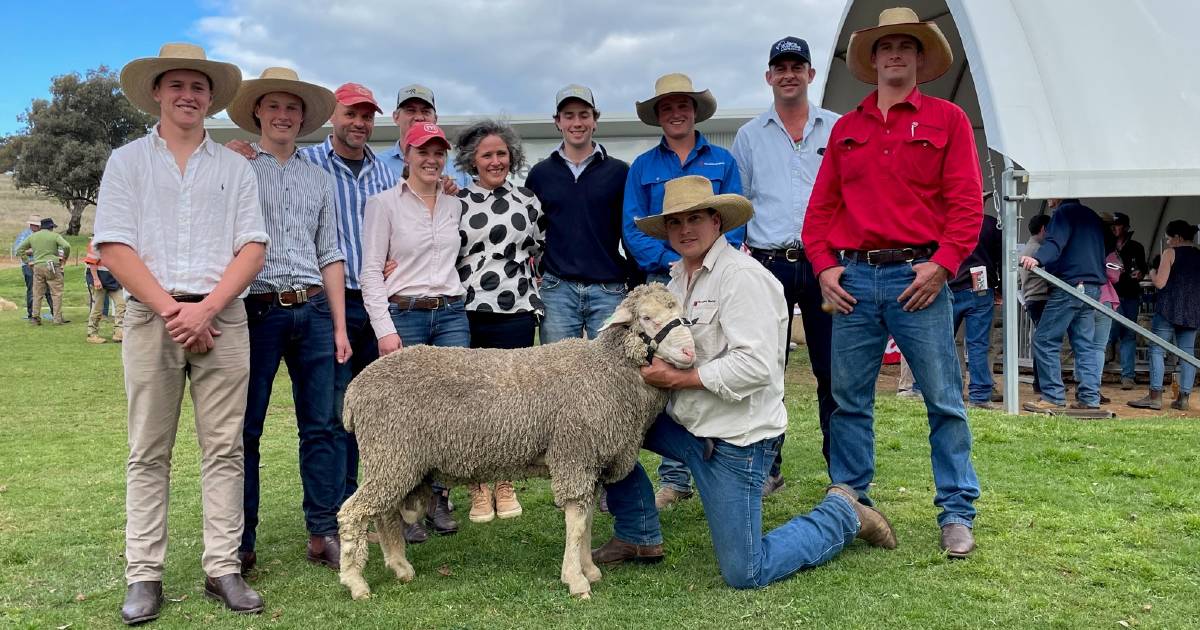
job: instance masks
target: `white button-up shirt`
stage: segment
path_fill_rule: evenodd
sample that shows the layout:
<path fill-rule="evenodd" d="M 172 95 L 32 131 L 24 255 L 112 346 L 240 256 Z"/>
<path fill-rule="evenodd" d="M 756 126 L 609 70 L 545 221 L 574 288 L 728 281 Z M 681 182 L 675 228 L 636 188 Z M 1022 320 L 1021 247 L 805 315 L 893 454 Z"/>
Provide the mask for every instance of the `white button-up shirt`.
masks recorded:
<path fill-rule="evenodd" d="M 156 126 L 149 134 L 113 151 L 104 170 L 97 203 L 94 244 L 119 243 L 132 247 L 163 289 L 172 294 L 207 294 L 213 290 L 240 249 L 249 242 L 269 243 L 259 203 L 256 177 L 246 158 L 215 143 L 208 135 L 190 157 L 182 174 Z"/>
<path fill-rule="evenodd" d="M 722 234 L 716 241 L 703 260 L 702 266 L 693 273 L 690 282 L 682 261 L 673 265 L 668 289 L 682 302 L 687 318 L 695 320 L 690 329 L 695 342 L 696 364 L 704 389 L 673 390 L 668 413 L 694 436 L 718 438 L 741 447 L 785 433 L 787 414 L 783 402 L 787 319 L 788 315 L 782 287 L 778 280 L 757 261 L 731 246 Z"/>

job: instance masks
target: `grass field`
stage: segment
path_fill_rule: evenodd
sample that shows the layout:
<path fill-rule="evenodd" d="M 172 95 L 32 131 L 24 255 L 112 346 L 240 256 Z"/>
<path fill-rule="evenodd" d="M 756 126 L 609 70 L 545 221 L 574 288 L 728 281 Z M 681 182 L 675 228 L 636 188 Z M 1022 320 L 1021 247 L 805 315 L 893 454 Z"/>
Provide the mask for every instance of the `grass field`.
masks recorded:
<path fill-rule="evenodd" d="M 189 409 L 185 408 L 176 448 L 164 606 L 160 627 L 615 628 L 935 627 L 1194 628 L 1200 615 L 1200 480 L 1200 435 L 1193 421 L 1162 418 L 1092 423 L 972 412 L 976 463 L 983 489 L 977 524 L 979 551 L 968 561 L 947 562 L 938 551 L 923 408 L 881 396 L 877 423 L 879 468 L 874 495 L 897 529 L 901 547 L 891 553 L 854 544 L 831 563 L 760 591 L 735 592 L 721 581 L 698 500 L 663 513 L 667 560 L 660 565 L 608 569 L 589 602 L 572 600 L 557 579 L 562 550 L 562 520 L 542 479 L 519 484 L 526 511 L 521 519 L 472 525 L 460 506 L 461 533 L 409 549 L 418 578 L 406 586 L 392 580 L 376 546 L 366 574 L 375 592 L 368 602 L 352 602 L 332 572 L 305 562 L 294 423 L 285 373 L 280 373 L 264 439 L 263 503 L 258 552 L 262 569 L 252 582 L 268 602 L 265 615 L 246 619 L 225 612 L 202 597 L 198 454 Z M 34 328 L 21 321 L 22 311 L 0 313 L 0 560 L 0 625 L 19 628 L 116 627 L 122 598 L 125 420 L 119 346 L 84 344 L 82 268 L 68 270 L 68 325 Z M 826 477 L 820 456 L 811 378 L 802 359 L 789 368 L 790 433 L 785 448 L 787 487 L 766 502 L 764 519 L 768 528 L 810 508 L 821 496 Z M 24 289 L 18 269 L 0 270 L 0 295 L 17 302 Z M 595 527 L 596 545 L 611 535 L 611 518 L 600 514 Z M 455 490 L 455 502 L 466 506 L 465 492 Z"/>

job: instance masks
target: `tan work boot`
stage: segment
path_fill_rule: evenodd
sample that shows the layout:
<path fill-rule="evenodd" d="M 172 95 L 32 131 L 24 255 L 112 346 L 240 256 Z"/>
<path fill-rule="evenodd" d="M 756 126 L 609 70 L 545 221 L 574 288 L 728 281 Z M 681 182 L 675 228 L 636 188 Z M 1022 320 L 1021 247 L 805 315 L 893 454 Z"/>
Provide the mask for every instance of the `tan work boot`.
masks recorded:
<path fill-rule="evenodd" d="M 475 484 L 468 487 L 471 501 L 471 508 L 469 514 L 469 518 L 471 522 L 480 523 L 486 523 L 492 521 L 495 517 L 495 511 L 493 505 L 493 499 L 490 486 L 486 484 Z"/>
<path fill-rule="evenodd" d="M 884 515 L 878 509 L 859 503 L 857 491 L 844 483 L 828 486 L 827 495 L 836 494 L 848 500 L 855 511 L 860 524 L 857 538 L 862 539 L 871 545 L 894 550 L 898 544 L 892 527 Z"/>
<path fill-rule="evenodd" d="M 693 491 L 683 492 L 667 486 L 664 486 L 658 490 L 655 496 L 655 505 L 657 510 L 661 511 L 680 501 L 687 499 L 693 496 Z"/>
<path fill-rule="evenodd" d="M 1127 402 L 1127 405 L 1134 408 L 1158 410 L 1162 410 L 1162 390 L 1150 389 L 1148 395 L 1140 399 Z"/>
<path fill-rule="evenodd" d="M 113 332 L 112 341 L 116 343 L 121 343 L 123 340 L 123 332 L 120 328 Z"/>
<path fill-rule="evenodd" d="M 495 489 L 495 510 L 496 516 L 502 519 L 514 518 L 520 516 L 523 512 L 521 504 L 518 501 L 511 481 L 497 481 Z"/>
<path fill-rule="evenodd" d="M 86 339 L 87 343 L 96 344 L 102 344 L 107 343 L 107 340 L 102 337 L 92 334 L 94 335 L 88 335 Z"/>

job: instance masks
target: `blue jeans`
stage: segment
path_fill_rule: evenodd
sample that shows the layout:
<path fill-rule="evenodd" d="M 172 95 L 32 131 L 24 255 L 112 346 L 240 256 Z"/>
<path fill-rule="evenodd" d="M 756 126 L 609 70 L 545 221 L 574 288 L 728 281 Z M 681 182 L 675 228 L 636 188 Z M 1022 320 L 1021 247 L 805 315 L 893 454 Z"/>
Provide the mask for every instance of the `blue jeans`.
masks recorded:
<path fill-rule="evenodd" d="M 1046 304 L 1046 300 L 1034 300 L 1026 302 L 1025 307 L 1033 325 L 1032 330 L 1032 334 L 1036 334 L 1036 328 L 1039 323 Z M 1033 361 L 1032 370 L 1033 381 L 1032 388 L 1034 392 L 1040 394 L 1040 381 L 1036 361 Z"/>
<path fill-rule="evenodd" d="M 1137 334 L 1123 326 L 1114 326 L 1111 331 L 1109 342 L 1117 344 L 1121 365 L 1121 372 L 1122 378 L 1135 378 Z M 1140 296 L 1131 298 L 1121 298 L 1118 310 L 1121 315 L 1137 323 L 1141 300 Z"/>
<path fill-rule="evenodd" d="M 1053 286 L 1033 338 L 1033 352 L 1039 375 L 1042 398 L 1055 404 L 1066 404 L 1065 391 L 1061 371 L 1061 349 L 1063 336 L 1068 335 L 1075 357 L 1075 370 L 1079 381 L 1076 399 L 1088 405 L 1098 406 L 1100 402 L 1100 363 L 1102 348 L 1098 351 L 1095 347 L 1095 313 L 1092 308 L 1069 293 Z M 1086 295 L 1098 300 L 1100 289 L 1098 285 L 1086 284 L 1084 290 Z"/>
<path fill-rule="evenodd" d="M 1100 383 L 1102 383 L 1105 360 L 1105 354 L 1108 342 L 1110 338 L 1112 326 L 1116 325 L 1112 319 L 1099 312 L 1093 311 L 1095 321 L 1093 339 L 1093 344 L 1097 353 L 1096 361 L 1101 378 Z M 1080 381 L 1080 377 L 1076 366 L 1075 374 L 1076 382 Z M 1110 311 L 1117 310 L 1106 304 L 1106 306 Z"/>
<path fill-rule="evenodd" d="M 423 344 L 427 345 L 447 347 L 470 347 L 470 330 L 463 302 L 459 301 L 437 309 L 429 310 L 404 309 L 393 303 L 388 303 L 389 314 L 396 331 L 405 347 Z"/>
<path fill-rule="evenodd" d="M 664 455 L 658 468 L 657 473 L 661 487 L 667 487 L 685 493 L 690 493 L 692 489 L 692 482 L 690 472 L 684 463 Z M 670 276 L 666 274 L 649 273 L 646 279 L 646 283 L 659 282 L 666 285 L 670 282 Z"/>
<path fill-rule="evenodd" d="M 994 310 L 994 290 L 987 290 L 981 294 L 969 289 L 953 292 L 954 316 L 954 330 L 956 335 L 960 326 L 965 324 L 964 343 L 966 351 L 969 380 L 968 397 L 971 402 L 990 402 L 994 382 L 990 360 L 990 347 Z"/>
<path fill-rule="evenodd" d="M 275 378 L 281 360 L 286 362 L 291 382 L 299 437 L 299 467 L 303 491 L 303 508 L 307 531 L 313 535 L 337 534 L 337 513 L 343 500 L 346 462 L 344 448 L 336 429 L 341 427 L 334 408 L 335 363 L 332 319 L 326 295 L 322 292 L 304 304 L 291 307 L 249 299 L 245 300 L 250 346 L 250 367 L 243 435 L 245 470 L 244 510 L 245 524 L 240 549 L 247 552 L 255 549 L 260 500 L 260 440 Z"/>
<path fill-rule="evenodd" d="M 545 306 L 545 317 L 541 324 L 541 343 L 546 344 L 569 338 L 580 338 L 585 331 L 588 339 L 595 339 L 599 330 L 625 297 L 626 289 L 624 283 L 584 283 L 564 280 L 548 272 L 543 274 L 539 292 Z"/>
<path fill-rule="evenodd" d="M 345 467 L 346 475 L 343 501 L 351 496 L 357 489 L 357 479 L 359 455 L 358 446 L 354 435 L 344 430 L 342 422 L 342 412 L 345 392 L 349 382 L 378 357 L 378 347 L 377 340 L 363 303 L 360 290 L 347 290 L 345 300 L 347 333 L 352 351 L 351 359 L 343 364 L 335 364 L 335 406 L 338 420 L 337 433 L 345 454 L 346 462 Z"/>
<path fill-rule="evenodd" d="M 643 448 L 683 462 L 693 473 L 709 527 L 721 574 L 727 584 L 738 589 L 762 587 L 805 569 L 827 562 L 855 538 L 860 525 L 850 502 L 839 496 L 827 496 L 810 514 L 798 516 L 763 536 L 761 488 L 781 442 L 778 436 L 743 447 L 717 440 L 711 459 L 704 459 L 705 441 L 694 436 L 664 413 L 660 414 L 645 437 Z M 608 506 L 614 520 L 614 537 L 638 545 L 661 544 L 663 539 L 650 481 L 641 465 L 637 464 L 632 472 L 622 480 L 606 486 Z"/>
<path fill-rule="evenodd" d="M 812 372 L 817 382 L 818 419 L 822 437 L 822 454 L 827 464 L 829 460 L 829 420 L 836 406 L 831 392 L 831 339 L 832 317 L 821 309 L 823 299 L 819 284 L 808 259 L 802 255 L 796 262 L 789 262 L 784 258 L 760 256 L 754 255 L 782 284 L 788 312 L 787 341 L 791 339 L 792 311 L 793 305 L 800 305 L 807 349 Z M 780 474 L 781 458 L 772 467 L 770 474 L 775 477 Z M 785 358 L 790 356 L 790 344 Z"/>
<path fill-rule="evenodd" d="M 975 514 L 973 504 L 981 492 L 971 460 L 972 439 L 962 398 L 961 372 L 953 334 L 953 306 L 951 292 L 946 286 L 927 308 L 906 313 L 897 298 L 916 277 L 910 263 L 882 265 L 846 260 L 841 282 L 843 288 L 858 300 L 851 313 L 833 317 L 833 394 L 838 407 L 831 420 L 831 449 L 830 472 L 833 483 L 845 483 L 855 488 L 863 501 L 869 503 L 868 488 L 875 474 L 874 419 L 875 388 L 889 333 L 908 361 L 916 382 L 921 384 L 928 415 L 932 468 L 936 489 L 934 504 L 942 509 L 937 519 L 940 526 L 956 522 L 971 527 Z"/>
<path fill-rule="evenodd" d="M 1172 342 L 1183 350 L 1194 353 L 1197 333 L 1197 329 L 1178 326 L 1173 325 L 1160 315 L 1155 313 L 1152 323 L 1152 331 L 1157 335 L 1168 341 Z M 1151 344 L 1149 349 L 1150 361 L 1150 389 L 1159 391 L 1163 389 L 1165 365 L 1165 350 L 1156 344 Z M 1179 390 L 1181 394 L 1190 394 L 1195 378 L 1196 368 L 1189 363 L 1181 360 L 1179 364 Z"/>

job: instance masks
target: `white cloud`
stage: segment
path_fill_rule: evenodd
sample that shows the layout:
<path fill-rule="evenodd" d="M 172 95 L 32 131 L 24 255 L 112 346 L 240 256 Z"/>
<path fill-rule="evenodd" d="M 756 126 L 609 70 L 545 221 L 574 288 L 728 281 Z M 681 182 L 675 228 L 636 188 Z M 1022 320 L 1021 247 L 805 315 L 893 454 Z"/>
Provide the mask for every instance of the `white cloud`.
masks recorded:
<path fill-rule="evenodd" d="M 689 74 L 699 89 L 710 88 L 723 108 L 765 108 L 771 96 L 762 78 L 770 43 L 788 34 L 803 37 L 810 43 L 819 77 L 827 66 L 843 3 L 836 0 L 798 0 L 661 2 L 620 0 L 580 3 L 545 0 L 473 0 L 423 4 L 395 1 L 230 0 L 195 26 L 213 58 L 238 63 L 246 77 L 256 76 L 268 65 L 295 67 L 301 77 L 333 88 L 350 80 L 370 87 L 386 110 L 393 104 L 397 88 L 417 81 L 435 90 L 440 114 L 502 113 L 517 114 L 548 112 L 556 89 L 572 81 L 590 86 L 602 111 L 633 112 L 635 101 L 650 96 L 656 76 L 677 70 Z M 809 94 L 819 101 L 820 78 Z"/>

